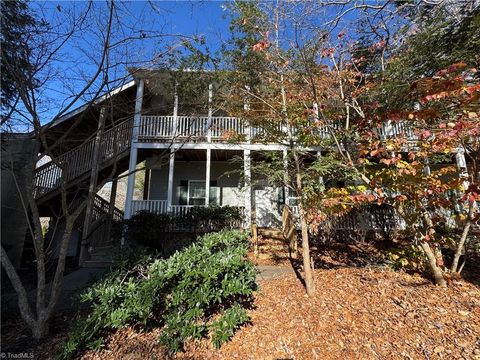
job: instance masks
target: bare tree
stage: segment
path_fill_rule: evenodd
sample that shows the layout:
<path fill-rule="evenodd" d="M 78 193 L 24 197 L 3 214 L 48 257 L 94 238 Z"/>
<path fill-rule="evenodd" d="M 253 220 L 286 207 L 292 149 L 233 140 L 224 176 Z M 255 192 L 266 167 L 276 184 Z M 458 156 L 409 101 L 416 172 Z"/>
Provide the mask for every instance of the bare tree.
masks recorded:
<path fill-rule="evenodd" d="M 25 37 L 25 52 L 31 64 L 27 69 L 18 67 L 14 53 L 4 69 L 13 80 L 18 98 L 9 112 L 2 114 L 2 126 L 13 128 L 27 127 L 35 144 L 33 152 L 34 156 L 30 165 L 30 173 L 34 173 L 39 160 L 48 157 L 55 174 L 49 181 L 57 190 L 60 201 L 60 214 L 66 225 L 61 232 L 54 275 L 51 286 L 47 286 L 46 268 L 52 254 L 51 246 L 43 233 L 40 218 L 41 213 L 37 199 L 43 190 L 38 182 L 32 181 L 27 182 L 26 190 L 19 193 L 35 253 L 37 282 L 34 305 L 30 303 L 26 288 L 3 246 L 1 250 L 1 263 L 17 294 L 21 317 L 27 323 L 36 339 L 44 337 L 48 331 L 48 325 L 61 293 L 68 247 L 75 224 L 85 211 L 84 237 L 88 235 L 88 219 L 91 215 L 94 195 L 103 185 L 117 176 L 117 160 L 130 141 L 131 123 L 123 126 L 123 135 L 115 131 L 115 126 L 127 119 L 114 113 L 122 100 L 116 99 L 114 89 L 126 84 L 131 76 L 126 67 L 156 64 L 162 60 L 162 56 L 171 49 L 156 53 L 151 43 L 178 37 L 165 33 L 161 27 L 146 29 L 146 23 L 134 17 L 126 4 L 111 1 L 103 3 L 90 2 L 69 6 L 58 5 L 55 10 L 37 6 L 35 17 L 48 12 L 51 23 L 40 31 L 27 33 Z M 91 146 L 87 164 L 91 173 L 88 189 L 81 188 L 72 194 L 70 187 L 76 164 L 64 155 L 66 149 L 87 144 Z M 80 143 L 71 144 L 71 136 L 77 132 L 81 123 L 88 120 L 89 111 L 99 117 L 93 120 L 99 125 L 78 138 Z M 70 124 L 52 137 L 53 129 L 77 106 L 84 104 L 79 114 L 71 117 Z M 98 178 L 99 164 L 107 151 L 111 165 L 109 174 Z M 58 103 L 59 110 L 53 113 L 51 97 L 63 99 Z M 107 130 L 110 137 L 108 145 L 103 144 Z M 52 120 L 45 126 L 45 116 Z"/>

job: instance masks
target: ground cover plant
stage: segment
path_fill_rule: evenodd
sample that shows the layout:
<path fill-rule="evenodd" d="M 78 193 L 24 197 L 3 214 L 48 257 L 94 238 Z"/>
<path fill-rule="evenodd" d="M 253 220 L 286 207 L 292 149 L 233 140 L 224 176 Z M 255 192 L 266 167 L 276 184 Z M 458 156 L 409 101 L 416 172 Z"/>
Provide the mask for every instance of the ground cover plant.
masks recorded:
<path fill-rule="evenodd" d="M 170 351 L 175 352 L 181 350 L 186 340 L 203 338 L 209 335 L 214 346 L 218 347 L 230 338 L 237 328 L 248 321 L 247 309 L 253 300 L 253 293 L 256 289 L 254 265 L 246 259 L 248 245 L 246 233 L 238 231 L 225 231 L 206 235 L 188 247 L 176 253 L 167 259 L 152 259 L 147 256 L 142 257 L 132 265 L 122 267 L 113 271 L 103 279 L 86 290 L 80 300 L 91 304 L 88 316 L 78 320 L 63 349 L 63 358 L 69 358 L 84 348 L 101 349 L 105 337 L 113 330 L 133 326 L 143 329 L 162 328 L 159 340 Z"/>

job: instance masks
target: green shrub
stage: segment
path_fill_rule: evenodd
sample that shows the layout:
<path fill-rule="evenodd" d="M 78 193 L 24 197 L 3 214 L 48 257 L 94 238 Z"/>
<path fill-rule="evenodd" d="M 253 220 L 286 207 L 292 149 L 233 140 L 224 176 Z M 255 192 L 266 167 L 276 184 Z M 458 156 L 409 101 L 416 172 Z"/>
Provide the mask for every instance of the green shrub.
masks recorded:
<path fill-rule="evenodd" d="M 246 258 L 248 245 L 246 234 L 239 231 L 224 231 L 203 236 L 198 242 L 176 253 L 168 259 L 147 261 L 143 258 L 136 264 L 127 268 L 123 267 L 110 273 L 102 280 L 86 290 L 81 301 L 91 303 L 89 315 L 78 321 L 65 344 L 63 358 L 70 357 L 83 348 L 100 348 L 106 335 L 113 330 L 129 326 L 139 326 L 144 329 L 163 326 L 160 342 L 173 352 L 181 350 L 186 340 L 203 338 L 211 334 L 214 346 L 218 347 L 230 338 L 238 327 L 248 321 L 247 309 L 251 304 L 256 287 L 255 280 L 256 271 L 253 264 Z"/>

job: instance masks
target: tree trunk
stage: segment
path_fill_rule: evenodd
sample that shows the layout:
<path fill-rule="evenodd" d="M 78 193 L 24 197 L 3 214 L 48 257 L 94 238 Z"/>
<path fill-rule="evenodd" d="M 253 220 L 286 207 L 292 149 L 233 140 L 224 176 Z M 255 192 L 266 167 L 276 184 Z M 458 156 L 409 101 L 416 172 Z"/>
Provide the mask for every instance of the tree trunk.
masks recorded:
<path fill-rule="evenodd" d="M 443 275 L 443 271 L 440 266 L 437 265 L 437 258 L 434 252 L 430 246 L 427 242 L 422 241 L 420 244 L 421 249 L 423 250 L 427 258 L 427 262 L 435 282 L 435 284 L 444 287 L 448 284 L 447 283 Z"/>
<path fill-rule="evenodd" d="M 315 285 L 313 275 L 313 271 L 311 265 L 311 260 L 310 256 L 309 243 L 308 228 L 302 204 L 300 201 L 299 206 L 299 211 L 301 224 L 302 244 L 302 250 L 304 273 L 304 278 L 306 290 L 309 297 L 315 293 Z"/>
<path fill-rule="evenodd" d="M 304 278 L 306 290 L 309 296 L 313 295 L 315 291 L 315 287 L 311 262 L 309 244 L 308 226 L 306 220 L 305 213 L 302 201 L 302 190 L 303 188 L 301 175 L 300 170 L 300 164 L 298 154 L 294 148 L 293 155 L 295 163 L 296 173 L 296 185 L 297 195 L 299 198 L 298 202 L 300 222 L 301 223 L 302 245 L 303 264 L 304 270 Z"/>
<path fill-rule="evenodd" d="M 37 340 L 41 339 L 48 335 L 49 322 L 48 319 L 44 318 L 40 318 L 31 326 L 32 336 L 33 338 Z"/>
<path fill-rule="evenodd" d="M 469 211 L 467 217 L 467 221 L 466 223 L 460 239 L 457 245 L 451 267 L 451 272 L 458 273 L 458 268 L 459 260 L 465 245 L 472 223 L 472 218 L 474 207 L 474 203 L 471 203 L 469 207 Z"/>

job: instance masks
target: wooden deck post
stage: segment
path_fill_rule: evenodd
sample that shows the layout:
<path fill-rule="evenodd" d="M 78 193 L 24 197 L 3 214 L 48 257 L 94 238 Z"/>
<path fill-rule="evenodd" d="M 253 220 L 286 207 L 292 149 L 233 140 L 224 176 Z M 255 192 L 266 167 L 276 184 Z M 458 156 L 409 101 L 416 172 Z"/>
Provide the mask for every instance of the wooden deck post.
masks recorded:
<path fill-rule="evenodd" d="M 210 180 L 211 160 L 211 150 L 209 147 L 206 151 L 206 173 L 205 192 L 205 205 L 209 207 L 210 199 Z"/>
<path fill-rule="evenodd" d="M 94 143 L 92 158 L 89 187 L 88 190 L 88 196 L 83 227 L 79 258 L 79 265 L 82 266 L 88 255 L 88 239 L 92 216 L 97 183 L 98 177 L 98 172 L 101 152 L 100 151 L 102 144 L 102 139 L 105 123 L 105 106 L 100 109 L 98 125 Z"/>
<path fill-rule="evenodd" d="M 116 178 L 112 180 L 111 187 L 109 206 L 109 210 L 108 211 L 109 215 L 107 221 L 108 221 L 107 228 L 107 234 L 108 242 L 112 241 L 111 240 L 111 232 L 112 226 L 115 207 L 116 203 L 115 204 L 116 200 L 117 188 L 118 181 Z"/>
<path fill-rule="evenodd" d="M 134 123 L 133 122 L 132 136 L 130 156 L 129 163 L 129 170 L 127 190 L 125 204 L 125 208 L 124 219 L 130 219 L 131 215 L 131 209 L 133 198 L 134 189 L 135 181 L 135 173 L 137 162 L 137 158 L 138 150 L 136 145 L 138 139 L 138 135 L 141 119 L 141 113 L 143 97 L 144 87 L 144 80 L 140 79 L 137 86 L 137 90 L 135 106 Z M 123 237 L 122 239 L 122 246 L 123 244 Z"/>

